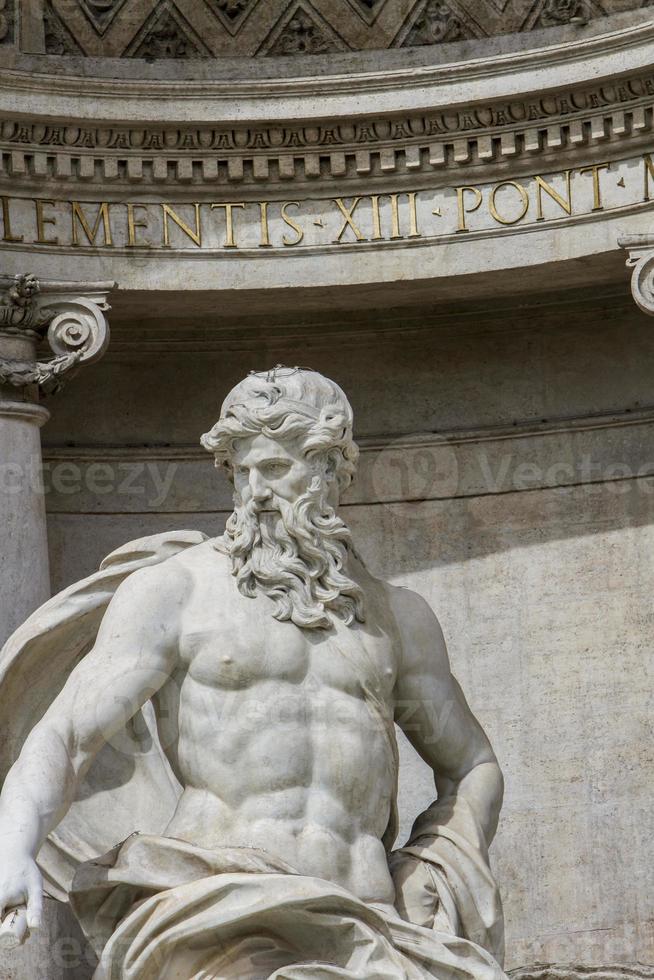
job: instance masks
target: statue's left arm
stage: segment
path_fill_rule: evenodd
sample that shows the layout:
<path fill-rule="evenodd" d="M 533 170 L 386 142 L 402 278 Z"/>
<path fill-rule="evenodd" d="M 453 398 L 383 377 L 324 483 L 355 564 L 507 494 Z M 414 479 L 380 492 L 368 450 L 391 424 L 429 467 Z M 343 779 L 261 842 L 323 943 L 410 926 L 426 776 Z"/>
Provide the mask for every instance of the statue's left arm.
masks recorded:
<path fill-rule="evenodd" d="M 503 795 L 503 777 L 489 740 L 468 705 L 462 690 L 451 672 L 446 646 L 438 620 L 426 602 L 418 595 L 405 589 L 392 589 L 392 606 L 400 632 L 401 646 L 395 694 L 396 720 L 418 753 L 433 770 L 438 800 L 416 820 L 408 851 L 398 853 L 392 863 L 396 888 L 398 908 L 405 917 L 424 925 L 445 922 L 461 918 L 461 910 L 451 909 L 448 918 L 446 907 L 450 893 L 455 906 L 458 880 L 452 888 L 442 884 L 448 877 L 448 863 L 457 865 L 457 846 L 460 851 L 460 865 L 449 871 L 450 885 L 455 876 L 466 876 L 462 865 L 469 864 L 467 850 L 472 861 L 487 866 L 487 849 L 496 831 Z M 468 874 L 470 888 L 475 889 L 475 874 Z M 426 861 L 415 860 L 418 854 L 425 854 Z"/>

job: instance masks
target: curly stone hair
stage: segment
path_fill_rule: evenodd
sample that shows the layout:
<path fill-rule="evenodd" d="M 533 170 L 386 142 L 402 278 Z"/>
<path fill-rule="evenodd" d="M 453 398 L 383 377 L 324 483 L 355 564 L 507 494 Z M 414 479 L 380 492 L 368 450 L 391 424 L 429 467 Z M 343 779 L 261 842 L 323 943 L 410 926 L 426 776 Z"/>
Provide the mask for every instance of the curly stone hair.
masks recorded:
<path fill-rule="evenodd" d="M 347 397 L 338 385 L 317 372 L 306 368 L 278 366 L 266 372 L 253 372 L 232 389 L 223 403 L 219 420 L 200 440 L 203 447 L 214 454 L 216 465 L 226 465 L 229 470 L 236 440 L 261 434 L 276 440 L 299 440 L 306 456 L 331 462 L 339 489 L 343 491 L 351 482 L 355 473 L 359 451 L 352 434 L 353 414 Z"/>

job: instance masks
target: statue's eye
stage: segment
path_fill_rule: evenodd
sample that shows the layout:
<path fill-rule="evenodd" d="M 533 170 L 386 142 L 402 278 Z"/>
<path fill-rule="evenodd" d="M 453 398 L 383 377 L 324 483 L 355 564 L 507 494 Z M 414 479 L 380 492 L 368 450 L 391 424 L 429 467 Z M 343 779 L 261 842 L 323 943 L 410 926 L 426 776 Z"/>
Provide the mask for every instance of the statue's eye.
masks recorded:
<path fill-rule="evenodd" d="M 265 465 L 264 469 L 267 474 L 277 477 L 282 475 L 287 472 L 289 468 L 289 464 L 280 461 L 278 462 L 272 462 Z"/>

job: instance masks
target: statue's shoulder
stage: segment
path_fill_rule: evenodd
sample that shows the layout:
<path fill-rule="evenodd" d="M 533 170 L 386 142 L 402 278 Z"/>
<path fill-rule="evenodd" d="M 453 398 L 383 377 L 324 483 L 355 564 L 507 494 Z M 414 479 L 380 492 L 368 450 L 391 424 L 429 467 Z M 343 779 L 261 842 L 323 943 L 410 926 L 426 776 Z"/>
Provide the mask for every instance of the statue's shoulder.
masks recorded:
<path fill-rule="evenodd" d="M 372 574 L 358 555 L 357 557 L 357 579 L 364 589 L 367 596 L 372 597 L 383 607 L 389 610 L 401 631 L 409 629 L 417 623 L 424 625 L 437 619 L 429 603 L 418 593 L 406 587 L 394 585 L 387 581 Z"/>
<path fill-rule="evenodd" d="M 380 580 L 380 584 L 384 588 L 390 608 L 400 628 L 412 632 L 417 628 L 438 626 L 438 621 L 435 612 L 427 600 L 417 592 L 407 587 L 394 585 Z"/>
<path fill-rule="evenodd" d="M 230 577 L 231 565 L 227 556 L 216 549 L 214 541 L 201 534 L 196 540 L 178 540 L 162 535 L 154 539 L 133 542 L 121 549 L 122 555 L 114 554 L 119 578 L 110 601 L 113 612 L 139 619 L 152 615 L 158 617 L 172 614 L 206 592 L 207 585 L 214 585 Z M 106 559 L 103 568 L 107 570 Z"/>
<path fill-rule="evenodd" d="M 215 571 L 216 565 L 221 565 L 227 561 L 227 557 L 216 550 L 215 541 L 198 531 L 171 531 L 149 536 L 126 543 L 106 557 L 100 567 L 100 572 L 86 581 L 92 584 L 100 580 L 106 585 L 108 576 L 114 588 L 120 586 L 121 595 L 160 590 L 163 595 L 180 588 L 186 583 L 191 585 L 196 572 L 203 572 L 210 564 Z"/>
<path fill-rule="evenodd" d="M 182 574 L 185 572 L 193 576 L 199 575 L 201 577 L 209 573 L 215 575 L 223 572 L 227 574 L 231 574 L 231 564 L 226 550 L 222 544 L 222 538 L 207 539 L 196 545 L 179 552 L 169 564 L 178 569 Z"/>

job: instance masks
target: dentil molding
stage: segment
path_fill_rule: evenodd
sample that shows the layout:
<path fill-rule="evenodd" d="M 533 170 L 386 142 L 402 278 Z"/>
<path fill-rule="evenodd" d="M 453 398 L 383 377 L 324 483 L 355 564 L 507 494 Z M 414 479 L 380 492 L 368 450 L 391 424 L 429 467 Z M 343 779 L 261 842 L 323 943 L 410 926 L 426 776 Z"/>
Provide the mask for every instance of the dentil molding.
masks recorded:
<path fill-rule="evenodd" d="M 637 143 L 648 149 L 654 114 L 654 23 L 650 22 L 596 36 L 529 50 L 511 51 L 444 64 L 384 67 L 384 57 L 393 52 L 380 52 L 376 71 L 326 64 L 314 73 L 273 77 L 237 69 L 229 78 L 132 77 L 118 61 L 107 79 L 104 62 L 92 62 L 81 75 L 47 70 L 52 58 L 35 65 L 16 59 L 0 72 L 0 176 L 15 185 L 45 183 L 136 185 L 299 185 L 361 177 L 378 179 L 430 175 L 476 167 L 502 172 L 508 162 L 525 167 L 540 157 L 563 159 L 601 151 L 604 145 Z"/>
<path fill-rule="evenodd" d="M 359 121 L 325 120 L 312 125 L 226 126 L 100 126 L 67 120 L 42 122 L 22 119 L 0 119 L 0 175 L 21 182 L 67 181 L 84 185 L 107 183 L 115 185 L 159 184 L 163 185 L 226 184 L 279 185 L 356 177 L 380 178 L 445 173 L 475 164 L 491 171 L 509 163 L 529 165 L 555 153 L 562 159 L 607 146 L 649 145 L 654 119 L 654 72 L 553 95 L 389 119 L 380 116 Z"/>

